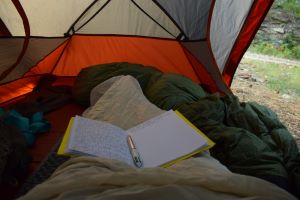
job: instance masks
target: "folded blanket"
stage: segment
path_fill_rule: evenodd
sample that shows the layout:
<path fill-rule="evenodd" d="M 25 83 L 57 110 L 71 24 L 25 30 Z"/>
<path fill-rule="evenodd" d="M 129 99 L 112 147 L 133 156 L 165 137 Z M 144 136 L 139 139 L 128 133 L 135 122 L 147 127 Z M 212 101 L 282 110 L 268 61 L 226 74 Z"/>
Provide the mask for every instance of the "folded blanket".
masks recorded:
<path fill-rule="evenodd" d="M 192 158 L 178 163 L 168 168 L 160 168 L 136 169 L 122 162 L 91 157 L 80 157 L 74 158 L 66 162 L 58 168 L 48 180 L 37 186 L 24 196 L 19 200 L 44 199 L 144 199 L 190 199 L 208 199 L 212 200 L 217 199 L 241 199 L 284 200 L 286 199 L 291 200 L 296 199 L 291 195 L 273 184 L 257 178 L 232 173 L 218 165 L 216 160 L 204 156 L 197 158 Z"/>
<path fill-rule="evenodd" d="M 116 78 L 109 79 L 94 88 L 91 93 L 91 101 L 96 103 L 83 112 L 82 116 L 92 119 L 96 120 L 105 121 L 115 125 L 125 130 L 135 126 L 145 121 L 161 114 L 165 111 L 159 108 L 150 102 L 148 100 L 143 94 L 143 92 L 137 80 L 131 76 L 127 75 L 128 76 L 120 76 Z M 96 102 L 96 97 L 100 98 Z"/>

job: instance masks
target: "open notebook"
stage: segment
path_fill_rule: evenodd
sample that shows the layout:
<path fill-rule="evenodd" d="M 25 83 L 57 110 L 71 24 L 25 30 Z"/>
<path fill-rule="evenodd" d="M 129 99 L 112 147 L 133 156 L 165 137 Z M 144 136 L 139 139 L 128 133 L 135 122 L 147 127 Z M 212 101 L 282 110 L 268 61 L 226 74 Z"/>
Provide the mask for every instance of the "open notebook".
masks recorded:
<path fill-rule="evenodd" d="M 179 160 L 184 159 L 202 151 L 207 150 L 215 144 L 177 111 L 170 110 L 160 115 L 138 125 L 128 130 L 124 130 L 107 122 L 93 120 L 77 116 L 71 119 L 69 125 L 59 149 L 58 154 L 71 154 L 90 155 L 123 161 L 133 166 L 134 164 L 127 140 L 130 135 L 141 157 L 143 163 L 143 167 L 169 166 Z"/>

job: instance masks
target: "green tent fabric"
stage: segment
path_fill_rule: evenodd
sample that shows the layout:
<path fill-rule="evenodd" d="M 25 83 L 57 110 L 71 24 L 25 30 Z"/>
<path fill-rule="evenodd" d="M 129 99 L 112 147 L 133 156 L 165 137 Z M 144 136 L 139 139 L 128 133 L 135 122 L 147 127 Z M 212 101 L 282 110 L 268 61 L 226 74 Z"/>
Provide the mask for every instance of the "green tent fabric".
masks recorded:
<path fill-rule="evenodd" d="M 98 84 L 114 76 L 121 75 L 131 75 L 137 78 L 146 97 L 153 103 L 164 110 L 177 109 L 212 140 L 216 143 L 215 147 L 211 149 L 211 154 L 230 169 L 232 172 L 254 176 L 267 180 L 284 188 L 295 194 L 300 190 L 300 157 L 299 150 L 295 141 L 284 125 L 279 121 L 275 113 L 269 109 L 256 103 L 241 103 L 237 97 L 230 95 L 221 97 L 217 94 L 210 95 L 206 94 L 202 88 L 187 78 L 180 75 L 170 74 L 164 74 L 152 68 L 126 63 L 112 63 L 112 64 L 93 66 L 93 67 L 82 70 L 78 77 L 74 88 L 75 94 L 75 98 L 81 103 L 87 105 L 89 100 L 89 94 L 92 88 Z"/>

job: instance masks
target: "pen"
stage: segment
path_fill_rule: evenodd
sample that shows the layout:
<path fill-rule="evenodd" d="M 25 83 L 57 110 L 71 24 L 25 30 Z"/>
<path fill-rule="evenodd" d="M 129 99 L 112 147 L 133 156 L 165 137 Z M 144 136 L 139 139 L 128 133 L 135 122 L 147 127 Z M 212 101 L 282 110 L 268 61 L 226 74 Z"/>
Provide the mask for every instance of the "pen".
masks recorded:
<path fill-rule="evenodd" d="M 141 168 L 143 164 L 139 153 L 138 152 L 134 143 L 130 135 L 128 135 L 127 140 L 128 144 L 133 160 L 136 167 Z"/>

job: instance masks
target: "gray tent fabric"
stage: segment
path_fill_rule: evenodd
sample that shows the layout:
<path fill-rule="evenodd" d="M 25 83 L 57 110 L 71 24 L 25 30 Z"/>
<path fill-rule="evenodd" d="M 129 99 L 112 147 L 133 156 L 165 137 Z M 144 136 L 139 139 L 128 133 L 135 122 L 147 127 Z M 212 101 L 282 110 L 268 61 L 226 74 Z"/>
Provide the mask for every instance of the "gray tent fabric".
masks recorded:
<path fill-rule="evenodd" d="M 230 93 L 230 92 L 223 81 L 222 80 L 220 72 L 218 70 L 218 66 L 214 63 L 214 59 L 209 51 L 208 45 L 206 41 L 191 42 L 187 41 L 188 42 L 182 42 L 182 45 L 191 52 L 198 52 L 194 54 L 194 55 L 197 59 L 206 69 L 210 74 L 218 86 L 220 90 L 224 92 L 225 93 Z"/>
<path fill-rule="evenodd" d="M 0 74 L 2 73 L 15 63 L 19 55 L 22 50 L 24 39 L 25 38 L 0 38 Z"/>
<path fill-rule="evenodd" d="M 198 1 L 190 0 L 184 0 L 186 1 L 178 0 L 171 0 L 173 1 L 165 0 L 156 0 L 169 14 L 176 22 L 184 32 L 187 37 L 191 40 L 196 40 L 206 38 L 207 27 L 208 21 L 209 12 L 211 5 L 207 0 L 196 0 Z"/>
<path fill-rule="evenodd" d="M 15 80 L 22 76 L 32 67 L 37 64 L 40 60 L 46 56 L 57 47 L 67 39 L 65 38 L 32 38 L 30 41 L 27 51 L 23 58 L 16 68 L 4 79 L 0 81 L 0 83 L 5 83 L 10 81 Z M 14 48 L 10 46 L 12 44 L 7 44 L 9 49 L 10 48 Z M 10 51 L 14 54 L 16 52 Z M 20 49 L 20 44 L 19 47 Z M 1 73 L 1 68 L 0 71 Z"/>
<path fill-rule="evenodd" d="M 210 42 L 212 50 L 221 73 L 223 72 L 225 64 L 233 46 L 242 28 L 254 0 L 242 0 L 244 1 L 236 0 L 227 0 L 225 1 L 216 1 L 211 21 L 210 32 Z"/>

